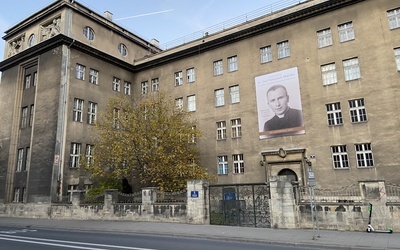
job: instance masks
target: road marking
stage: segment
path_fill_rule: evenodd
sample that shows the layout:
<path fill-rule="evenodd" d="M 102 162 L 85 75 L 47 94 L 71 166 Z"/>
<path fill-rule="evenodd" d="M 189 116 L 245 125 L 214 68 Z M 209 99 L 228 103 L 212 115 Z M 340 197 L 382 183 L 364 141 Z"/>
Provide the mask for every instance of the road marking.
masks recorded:
<path fill-rule="evenodd" d="M 0 233 L 0 240 L 16 241 L 21 242 L 36 244 L 47 245 L 64 247 L 69 248 L 81 249 L 90 250 L 106 250 L 108 249 L 101 248 L 97 248 L 87 247 L 83 248 L 83 246 L 104 247 L 120 249 L 139 250 L 155 250 L 157 249 L 140 248 L 134 247 L 120 246 L 114 245 L 100 244 L 90 243 L 80 242 L 70 241 L 56 240 L 40 238 L 26 237 L 10 235 L 1 235 Z M 64 245 L 67 244 L 73 244 L 78 246 Z M 55 242 L 53 243 L 50 242 Z"/>
<path fill-rule="evenodd" d="M 23 229 L 21 230 L 12 230 L 4 231 L 0 231 L 0 234 L 14 234 L 20 232 L 34 232 L 38 230 Z"/>

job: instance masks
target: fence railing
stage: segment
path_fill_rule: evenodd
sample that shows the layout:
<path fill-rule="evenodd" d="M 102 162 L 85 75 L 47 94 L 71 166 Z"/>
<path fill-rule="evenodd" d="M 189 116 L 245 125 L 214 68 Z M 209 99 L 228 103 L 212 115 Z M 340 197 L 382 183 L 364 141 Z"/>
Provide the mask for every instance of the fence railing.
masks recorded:
<path fill-rule="evenodd" d="M 141 203 L 142 201 L 142 192 L 140 191 L 130 194 L 127 194 L 119 192 L 118 191 L 117 203 Z"/>
<path fill-rule="evenodd" d="M 104 202 L 104 194 L 96 195 L 87 195 L 87 194 L 82 197 L 84 197 L 83 200 L 81 199 L 82 200 L 84 204 L 103 204 Z"/>
<path fill-rule="evenodd" d="M 400 202 L 400 185 L 393 184 L 387 183 L 385 184 L 386 194 L 380 194 L 382 195 L 386 195 L 387 197 L 387 202 Z"/>
<path fill-rule="evenodd" d="M 256 10 L 226 21 L 194 33 L 188 35 L 160 45 L 160 49 L 167 50 L 204 37 L 213 34 L 220 32 L 224 30 L 232 28 L 236 26 L 247 22 L 252 21 L 263 16 L 276 12 L 295 5 L 300 3 L 310 1 L 308 0 L 281 0 L 269 5 Z"/>
<path fill-rule="evenodd" d="M 159 203 L 164 203 L 187 202 L 187 189 L 185 189 L 175 192 L 166 192 L 156 191 L 157 193 L 157 198 L 156 202 Z"/>
<path fill-rule="evenodd" d="M 362 202 L 361 190 L 358 184 L 357 184 L 333 190 L 329 189 L 314 189 L 314 201 L 317 202 L 344 203 Z M 299 187 L 299 202 L 310 202 L 310 191 L 309 187 Z"/>

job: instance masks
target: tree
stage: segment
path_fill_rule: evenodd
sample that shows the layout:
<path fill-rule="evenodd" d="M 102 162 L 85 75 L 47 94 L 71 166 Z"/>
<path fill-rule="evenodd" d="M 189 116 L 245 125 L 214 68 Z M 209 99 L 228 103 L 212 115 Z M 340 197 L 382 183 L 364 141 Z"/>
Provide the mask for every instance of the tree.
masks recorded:
<path fill-rule="evenodd" d="M 92 164 L 86 164 L 86 169 L 92 172 L 92 178 L 109 177 L 121 180 L 125 178 L 138 180 L 142 186 L 155 186 L 164 191 L 175 191 L 183 189 L 186 185 L 187 180 L 196 179 L 208 179 L 209 175 L 205 169 L 199 166 L 198 150 L 193 142 L 202 135 L 200 130 L 194 126 L 189 113 L 176 107 L 174 101 L 167 98 L 161 93 L 156 96 L 144 98 L 138 102 L 134 102 L 125 97 L 113 98 L 109 100 L 106 111 L 100 115 L 95 127 L 98 135 L 98 140 L 95 147 Z"/>

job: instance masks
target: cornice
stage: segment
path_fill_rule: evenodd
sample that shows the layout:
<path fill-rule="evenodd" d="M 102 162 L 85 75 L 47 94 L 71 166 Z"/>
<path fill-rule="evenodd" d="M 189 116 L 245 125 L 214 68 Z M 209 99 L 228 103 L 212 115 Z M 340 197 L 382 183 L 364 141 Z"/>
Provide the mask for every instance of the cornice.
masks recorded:
<path fill-rule="evenodd" d="M 114 32 L 121 36 L 125 37 L 139 46 L 146 49 L 150 49 L 152 53 L 158 53 L 162 51 L 161 49 L 153 45 L 149 42 L 124 28 L 112 21 L 111 21 L 81 4 L 73 1 L 59 0 L 38 11 L 7 30 L 5 32 L 3 39 L 6 40 L 15 36 L 23 32 L 28 26 L 33 25 L 37 22 L 44 19 L 49 16 L 53 15 L 55 12 L 59 11 L 64 8 L 73 9 L 74 12 L 84 16 L 110 29 Z"/>
<path fill-rule="evenodd" d="M 73 48 L 86 53 L 91 56 L 107 61 L 119 67 L 129 71 L 133 71 L 133 65 L 117 58 L 109 54 L 103 52 L 95 48 L 80 42 L 62 34 L 58 35 L 39 43 L 32 47 L 20 52 L 19 53 L 0 62 L 0 71 L 4 71 L 29 59 L 33 57 L 38 56 L 52 49 L 62 45 L 65 45 L 71 48 Z"/>
<path fill-rule="evenodd" d="M 168 63 L 203 52 L 215 49 L 219 47 L 245 39 L 280 28 L 310 18 L 338 9 L 361 2 L 366 0 L 330 0 L 318 4 L 312 5 L 303 9 L 296 11 L 280 17 L 275 18 L 257 25 L 255 25 L 237 32 L 229 33 L 230 30 L 240 27 L 240 25 L 217 34 L 227 33 L 227 35 L 222 35 L 221 37 L 207 41 L 207 37 L 191 42 L 194 46 L 187 47 L 188 44 L 180 46 L 160 53 L 156 55 L 146 57 L 147 61 L 142 63 L 141 60 L 137 60 L 135 64 L 135 70 L 138 71 Z M 175 48 L 176 52 L 168 54 L 167 53 Z M 186 46 L 187 48 L 184 49 L 179 50 L 180 47 L 183 48 Z M 261 17 L 256 20 L 260 20 L 266 17 Z M 168 55 L 161 56 L 166 53 Z M 215 36 L 214 34 L 209 37 Z"/>
<path fill-rule="evenodd" d="M 4 31 L 5 35 L 2 37 L 4 41 L 17 35 L 20 33 L 29 26 L 43 19 L 48 16 L 52 15 L 55 12 L 61 9 L 66 3 L 65 1 L 55 1 L 55 2 L 36 12 L 30 16 L 24 19 L 17 24 L 9 28 L 8 30 Z"/>

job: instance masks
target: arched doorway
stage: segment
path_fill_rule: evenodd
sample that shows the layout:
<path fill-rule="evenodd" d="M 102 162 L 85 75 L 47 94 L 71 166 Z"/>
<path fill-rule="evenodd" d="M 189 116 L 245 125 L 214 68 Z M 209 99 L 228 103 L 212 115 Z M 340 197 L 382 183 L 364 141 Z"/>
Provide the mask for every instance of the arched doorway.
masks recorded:
<path fill-rule="evenodd" d="M 293 170 L 286 168 L 284 169 L 283 169 L 278 172 L 278 176 L 288 176 L 288 180 L 293 181 L 298 181 L 298 179 L 297 175 Z"/>

